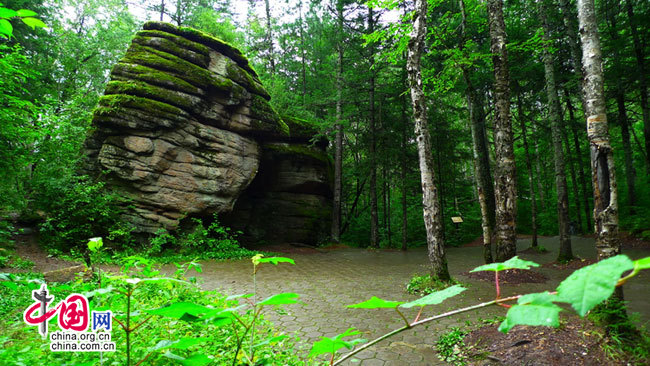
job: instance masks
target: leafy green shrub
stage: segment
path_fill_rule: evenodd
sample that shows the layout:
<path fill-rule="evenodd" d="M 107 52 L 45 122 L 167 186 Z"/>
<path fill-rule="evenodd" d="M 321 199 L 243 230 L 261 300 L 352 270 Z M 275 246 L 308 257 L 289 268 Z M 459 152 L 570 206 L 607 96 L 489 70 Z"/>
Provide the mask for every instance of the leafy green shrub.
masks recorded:
<path fill-rule="evenodd" d="M 199 252 L 208 253 L 210 258 L 219 259 L 231 259 L 249 257 L 257 253 L 240 247 L 236 238 L 229 228 L 222 226 L 221 225 L 215 213 L 212 221 L 206 228 L 202 219 L 192 218 L 193 229 L 180 235 L 177 240 L 178 245 L 184 250 L 188 252 Z"/>
<path fill-rule="evenodd" d="M 406 291 L 411 294 L 427 295 L 433 292 L 441 290 L 458 283 L 452 279 L 452 281 L 448 282 L 442 281 L 437 278 L 434 278 L 429 274 L 425 275 L 414 275 L 406 286 Z"/>
<path fill-rule="evenodd" d="M 465 346 L 463 342 L 466 333 L 455 326 L 448 332 L 441 335 L 436 343 L 435 347 L 438 353 L 438 357 L 442 360 L 456 366 L 461 366 L 466 364 L 467 358 L 464 352 Z"/>
<path fill-rule="evenodd" d="M 89 238 L 99 236 L 114 239 L 113 243 L 119 246 L 129 245 L 133 240 L 130 233 L 132 229 L 120 219 L 121 207 L 127 203 L 125 199 L 116 194 L 106 190 L 102 182 L 93 183 L 86 177 L 76 177 L 70 185 L 50 187 L 50 191 L 43 192 L 39 198 L 47 214 L 47 220 L 40 225 L 41 240 L 46 246 L 65 251 L 75 248 L 83 248 Z"/>

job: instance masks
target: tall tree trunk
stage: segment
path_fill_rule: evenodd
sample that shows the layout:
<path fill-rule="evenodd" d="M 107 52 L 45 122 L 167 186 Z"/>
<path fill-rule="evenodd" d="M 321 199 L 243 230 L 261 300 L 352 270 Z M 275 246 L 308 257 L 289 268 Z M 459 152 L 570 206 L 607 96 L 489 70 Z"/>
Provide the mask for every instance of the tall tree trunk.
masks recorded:
<path fill-rule="evenodd" d="M 646 160 L 646 174 L 650 176 L 650 107 L 648 103 L 648 91 L 645 66 L 645 60 L 644 49 L 640 39 L 633 8 L 632 0 L 626 0 L 626 7 L 634 48 L 635 55 L 637 63 L 639 82 L 639 88 L 641 99 L 641 105 L 643 120 L 645 142 Z"/>
<path fill-rule="evenodd" d="M 565 147 L 566 151 L 567 161 L 569 165 L 568 169 L 570 176 L 573 194 L 574 203 L 576 208 L 576 213 L 578 229 L 578 233 L 583 233 L 583 225 L 581 211 L 580 195 L 579 190 L 576 171 L 577 157 L 573 155 L 573 154 L 569 140 L 567 128 L 566 123 L 563 123 L 562 128 L 562 133 L 563 143 Z"/>
<path fill-rule="evenodd" d="M 537 175 L 537 181 L 538 191 L 540 199 L 540 204 L 542 211 L 546 211 L 545 194 L 541 164 L 540 158 L 538 138 L 537 140 L 536 136 L 538 136 L 537 126 L 535 122 L 533 122 L 534 147 L 535 147 L 535 167 Z"/>
<path fill-rule="evenodd" d="M 523 108 L 520 95 L 518 93 L 517 98 L 517 105 L 518 117 L 521 129 L 527 169 L 529 173 L 528 176 L 529 188 L 531 199 L 531 217 L 532 235 L 531 246 L 535 248 L 538 246 L 537 227 L 537 203 L 535 189 L 534 189 L 532 161 L 530 155 L 530 151 L 527 138 L 527 132 Z"/>
<path fill-rule="evenodd" d="M 565 169 L 566 166 L 562 142 L 562 130 L 561 111 L 556 86 L 553 57 L 549 49 L 550 38 L 550 27 L 546 15 L 546 8 L 542 0 L 538 0 L 539 2 L 538 12 L 543 28 L 542 40 L 544 41 L 543 58 L 545 73 L 546 87 L 548 107 L 548 111 L 551 122 L 551 130 L 554 156 L 555 179 L 557 195 L 557 212 L 560 246 L 557 262 L 568 262 L 573 258 L 571 244 L 571 239 L 569 233 L 569 207 L 567 184 Z"/>
<path fill-rule="evenodd" d="M 336 104 L 336 121 L 335 144 L 334 175 L 334 181 L 333 204 L 332 216 L 331 235 L 334 242 L 340 242 L 341 226 L 341 221 L 342 181 L 342 161 L 343 139 L 342 112 L 342 96 L 343 82 L 342 78 L 343 66 L 343 7 L 342 0 L 337 1 L 338 31 L 338 40 L 337 51 L 338 55 L 337 59 L 336 80 L 337 95 Z"/>
<path fill-rule="evenodd" d="M 437 195 L 437 189 L 435 185 L 434 169 L 429 131 L 427 125 L 427 109 L 421 74 L 421 55 L 424 49 L 427 31 L 426 30 L 427 0 L 415 0 L 415 12 L 413 22 L 413 29 L 408 44 L 407 69 L 409 80 L 415 126 L 415 134 L 417 143 L 423 198 L 423 217 L 426 230 L 428 253 L 430 264 L 431 275 L 445 281 L 450 279 L 442 236 L 439 201 Z"/>
<path fill-rule="evenodd" d="M 593 228 L 591 224 L 590 199 L 590 188 L 587 181 L 582 156 L 583 156 L 581 146 L 579 139 L 579 134 L 580 132 L 578 123 L 576 123 L 574 109 L 568 92 L 565 88 L 564 92 L 569 118 L 569 122 L 571 126 L 571 130 L 572 134 L 574 147 L 576 152 L 576 162 L 578 167 L 578 171 L 583 201 L 584 212 L 586 220 L 586 224 L 587 232 L 593 232 Z"/>
<path fill-rule="evenodd" d="M 495 227 L 496 241 L 496 260 L 502 262 L 516 255 L 516 172 L 513 141 L 513 134 L 510 115 L 510 95 L 506 32 L 503 14 L 503 0 L 488 0 L 487 5 L 492 58 L 494 67 L 495 82 L 494 87 L 496 100 L 495 105 L 495 119 L 494 134 L 496 165 L 495 183 L 496 223 Z"/>
<path fill-rule="evenodd" d="M 636 195 L 635 182 L 636 172 L 633 163 L 633 155 L 630 140 L 629 123 L 626 110 L 625 103 L 624 89 L 620 79 L 617 83 L 617 88 L 616 95 L 618 114 L 618 121 L 621 127 L 621 135 L 624 153 L 626 184 L 627 182 L 627 203 L 630 209 L 632 215 L 635 211 L 634 207 L 636 204 Z"/>
<path fill-rule="evenodd" d="M 402 104 L 402 118 L 403 124 L 402 128 L 401 151 L 400 157 L 401 163 L 400 175 L 402 195 L 401 198 L 402 202 L 402 240 L 401 249 L 406 252 L 407 248 L 407 242 L 408 236 L 407 230 L 408 226 L 407 213 L 407 182 L 406 178 L 407 168 L 407 131 L 409 124 L 406 113 L 406 98 L 405 96 Z M 404 79 L 407 77 L 404 74 Z"/>
<path fill-rule="evenodd" d="M 371 43 L 369 56 L 370 66 L 370 83 L 369 106 L 369 118 L 370 124 L 369 126 L 371 139 L 369 151 L 370 165 L 370 184 L 369 188 L 371 212 L 370 235 L 370 247 L 379 247 L 379 232 L 378 211 L 376 185 L 377 185 L 376 178 L 376 134 L 375 111 L 375 74 L 374 65 L 375 49 Z M 374 33 L 374 12 L 372 7 L 368 7 L 368 30 L 369 34 Z"/>
<path fill-rule="evenodd" d="M 492 235 L 495 224 L 495 211 L 494 188 L 490 168 L 485 129 L 485 118 L 481 100 L 478 99 L 471 79 L 469 68 L 463 64 L 462 68 L 463 76 L 467 86 L 466 91 L 466 97 L 469 114 L 471 135 L 472 135 L 474 164 L 475 172 L 475 181 L 481 213 L 481 219 L 483 238 L 483 254 L 485 263 L 489 263 L 493 262 L 492 251 Z M 467 25 L 464 0 L 459 0 L 459 4 L 462 18 L 461 28 L 462 32 L 461 50 L 463 52 L 466 35 L 465 29 Z"/>
<path fill-rule="evenodd" d="M 264 0 L 265 2 L 266 21 L 267 29 L 266 39 L 267 44 L 269 61 L 273 75 L 276 73 L 276 67 L 274 55 L 274 50 L 272 30 L 271 13 L 269 0 Z"/>
<path fill-rule="evenodd" d="M 577 0 L 580 33 L 583 55 L 582 61 L 585 78 L 584 89 L 585 99 L 587 103 L 587 132 L 590 143 L 592 178 L 594 193 L 594 220 L 596 235 L 596 247 L 599 260 L 611 257 L 620 253 L 620 242 L 618 236 L 618 200 L 613 151 L 611 147 L 608 129 L 604 88 L 601 48 L 595 11 L 594 0 Z"/>

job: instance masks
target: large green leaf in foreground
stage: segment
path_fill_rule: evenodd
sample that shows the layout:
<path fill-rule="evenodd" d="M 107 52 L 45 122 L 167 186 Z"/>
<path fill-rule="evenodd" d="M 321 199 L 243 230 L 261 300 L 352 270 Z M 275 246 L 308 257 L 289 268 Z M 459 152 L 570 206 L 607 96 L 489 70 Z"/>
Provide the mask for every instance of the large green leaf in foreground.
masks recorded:
<path fill-rule="evenodd" d="M 356 339 L 349 341 L 344 341 L 343 338 L 359 334 L 361 333 L 354 328 L 349 328 L 349 329 L 333 338 L 327 337 L 321 337 L 321 340 L 314 343 L 311 350 L 309 354 L 310 357 L 318 356 L 324 354 L 333 354 L 343 347 L 351 349 L 358 344 L 366 342 L 366 339 Z"/>
<path fill-rule="evenodd" d="M 511 307 L 508 311 L 506 318 L 499 326 L 499 331 L 506 333 L 513 327 L 517 325 L 547 326 L 559 327 L 559 313 L 562 309 L 553 303 L 553 301 L 558 301 L 557 296 L 546 292 L 543 293 L 536 293 L 525 295 L 518 299 L 518 304 Z"/>
<path fill-rule="evenodd" d="M 598 304 L 611 296 L 615 288 L 618 281 L 623 273 L 634 268 L 634 264 L 626 255 L 619 255 L 600 261 L 594 264 L 575 271 L 558 286 L 558 300 L 569 303 L 581 317 L 589 311 Z"/>
<path fill-rule="evenodd" d="M 346 306 L 349 308 L 369 309 L 386 308 L 395 308 L 405 302 L 384 300 L 374 296 L 369 300 L 356 304 Z"/>

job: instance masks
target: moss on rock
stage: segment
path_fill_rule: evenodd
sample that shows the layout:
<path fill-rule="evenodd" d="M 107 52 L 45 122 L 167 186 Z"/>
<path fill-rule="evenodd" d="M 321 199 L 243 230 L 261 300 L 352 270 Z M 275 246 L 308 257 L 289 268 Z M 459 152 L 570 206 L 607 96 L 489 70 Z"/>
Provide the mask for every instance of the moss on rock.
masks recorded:
<path fill-rule="evenodd" d="M 329 165 L 331 164 L 331 160 L 329 156 L 323 151 L 319 149 L 310 147 L 303 145 L 299 144 L 281 143 L 268 143 L 263 145 L 263 149 L 282 154 L 307 156 Z"/>
<path fill-rule="evenodd" d="M 105 92 L 107 94 L 124 94 L 141 97 L 154 100 L 175 106 L 189 112 L 193 111 L 199 103 L 199 99 L 186 94 L 151 85 L 140 81 L 128 81 L 112 80 L 107 85 Z"/>
<path fill-rule="evenodd" d="M 138 64 L 170 73 L 200 88 L 209 90 L 214 89 L 226 92 L 230 92 L 232 88 L 233 82 L 227 79 L 169 53 L 149 47 L 136 44 L 132 44 L 122 61 L 122 62 Z"/>
<path fill-rule="evenodd" d="M 167 72 L 163 72 L 149 67 L 135 64 L 131 64 L 120 62 L 115 65 L 112 71 L 112 76 L 113 80 L 117 80 L 126 81 L 134 79 L 146 82 L 146 83 L 163 87 L 174 90 L 180 91 L 186 93 L 198 95 L 204 95 L 203 91 L 199 88 L 176 76 Z"/>
<path fill-rule="evenodd" d="M 227 56 L 235 61 L 241 67 L 256 77 L 258 77 L 254 70 L 250 66 L 247 58 L 236 48 L 226 42 L 201 31 L 187 27 L 177 27 L 171 24 L 157 21 L 149 21 L 143 25 L 143 29 L 148 30 L 159 30 L 181 36 L 187 39 L 209 47 Z"/>
<path fill-rule="evenodd" d="M 174 55 L 178 57 L 194 64 L 205 69 L 209 64 L 210 59 L 208 55 L 204 55 L 178 45 L 177 43 L 166 38 L 158 37 L 153 37 L 138 35 L 135 36 L 132 42 L 145 46 L 151 47 Z M 184 39 L 179 37 L 178 37 L 180 39 Z"/>

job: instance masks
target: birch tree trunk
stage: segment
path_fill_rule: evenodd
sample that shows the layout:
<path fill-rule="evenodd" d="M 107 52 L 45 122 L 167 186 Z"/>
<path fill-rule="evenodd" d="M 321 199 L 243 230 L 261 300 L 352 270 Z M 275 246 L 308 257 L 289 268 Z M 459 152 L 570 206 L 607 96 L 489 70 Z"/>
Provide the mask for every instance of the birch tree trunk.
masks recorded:
<path fill-rule="evenodd" d="M 552 141 L 554 153 L 554 161 L 555 179 L 557 195 L 557 214 L 559 233 L 560 246 L 557 262 L 568 262 L 573 258 L 569 230 L 568 197 L 567 182 L 565 170 L 566 165 L 562 142 L 562 132 L 561 111 L 556 86 L 553 57 L 550 51 L 550 27 L 546 15 L 546 7 L 543 2 L 545 0 L 538 0 L 538 11 L 543 29 L 542 39 L 544 42 L 543 59 L 545 74 L 548 109 L 549 116 L 551 121 L 551 127 Z"/>
<path fill-rule="evenodd" d="M 577 0 L 580 35 L 583 54 L 582 61 L 585 80 L 583 85 L 586 104 L 586 111 L 587 132 L 590 143 L 591 162 L 594 199 L 594 224 L 596 235 L 596 247 L 599 260 L 611 257 L 620 253 L 620 242 L 618 236 L 618 201 L 613 152 L 610 142 L 603 85 L 604 84 L 601 49 L 595 10 L 594 0 Z"/>
<path fill-rule="evenodd" d="M 495 116 L 494 135 L 496 166 L 495 173 L 495 187 L 496 221 L 495 229 L 496 245 L 496 261 L 502 262 L 516 255 L 516 172 L 510 110 L 510 95 L 506 32 L 503 14 L 503 0 L 488 0 L 487 5 L 492 57 L 494 68 L 495 82 L 494 86 L 495 96 Z"/>
<path fill-rule="evenodd" d="M 577 32 L 578 26 L 577 26 L 574 14 L 571 10 L 568 0 L 559 0 L 559 4 L 561 9 L 566 32 L 569 39 L 569 47 L 575 80 L 578 86 L 583 114 L 586 115 L 586 104 L 583 85 L 584 81 L 581 61 L 581 52 Z M 573 117 L 570 117 L 574 139 L 574 144 L 576 151 L 576 155 L 578 158 L 579 173 L 582 189 L 587 228 L 591 228 L 591 216 L 588 195 L 589 189 L 584 171 L 584 167 L 580 145 L 578 142 L 578 128 L 574 121 Z M 574 113 L 571 103 L 569 93 L 565 91 L 567 104 L 570 116 Z"/>
<path fill-rule="evenodd" d="M 427 115 L 426 102 L 423 87 L 420 62 L 426 39 L 426 28 L 427 0 L 415 0 L 415 12 L 413 22 L 413 29 L 408 44 L 407 70 L 409 80 L 415 126 L 415 133 L 418 149 L 418 154 L 423 196 L 423 217 L 426 230 L 428 253 L 430 264 L 431 275 L 445 281 L 450 279 L 444 247 L 440 217 L 441 213 L 438 198 L 437 188 L 434 184 L 434 168 L 429 131 L 427 125 Z"/>

